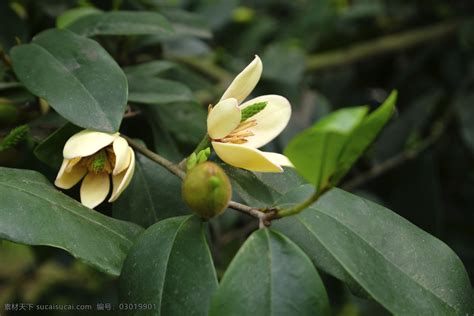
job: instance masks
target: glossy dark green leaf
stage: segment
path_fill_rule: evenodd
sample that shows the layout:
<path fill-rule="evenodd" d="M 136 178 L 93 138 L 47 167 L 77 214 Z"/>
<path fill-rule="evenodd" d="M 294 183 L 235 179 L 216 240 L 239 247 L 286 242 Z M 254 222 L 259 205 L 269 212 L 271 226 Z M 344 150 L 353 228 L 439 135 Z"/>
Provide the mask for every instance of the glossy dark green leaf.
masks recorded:
<path fill-rule="evenodd" d="M 326 186 L 330 184 L 331 177 L 337 172 L 339 166 L 338 159 L 351 135 L 361 123 L 367 112 L 367 107 L 356 107 L 336 111 L 332 113 L 318 122 L 311 128 L 298 135 L 290 142 L 285 150 L 285 154 L 292 162 L 295 166 L 298 172 L 308 181 L 318 188 Z"/>
<path fill-rule="evenodd" d="M 170 21 L 174 30 L 175 30 L 176 36 L 193 36 L 201 38 L 212 38 L 212 33 L 209 27 L 207 20 L 203 17 L 195 13 L 182 10 L 170 9 L 166 9 L 161 11 L 164 16 Z"/>
<path fill-rule="evenodd" d="M 163 124 L 163 127 L 178 141 L 185 144 L 196 145 L 199 143 L 206 132 L 206 126 L 207 110 L 199 104 L 192 102 L 188 102 L 184 103 L 179 103 L 168 105 L 154 106 L 150 106 L 149 110 L 158 112 Z"/>
<path fill-rule="evenodd" d="M 134 65 L 123 68 L 125 73 L 129 79 L 129 81 L 133 81 L 133 79 L 139 80 L 144 78 L 144 77 L 148 78 L 153 77 L 177 66 L 172 62 L 164 60 L 155 60 L 153 61 L 147 62 Z"/>
<path fill-rule="evenodd" d="M 395 90 L 380 107 L 367 116 L 367 107 L 357 107 L 338 110 L 332 113 L 318 122 L 311 128 L 296 136 L 288 145 L 285 152 L 301 175 L 318 189 L 336 185 L 373 141 L 393 114 L 397 95 Z"/>
<path fill-rule="evenodd" d="M 243 200 L 249 205 L 256 207 L 264 207 L 273 205 L 282 195 L 303 183 L 303 181 L 298 175 L 293 168 L 285 168 L 284 173 L 260 173 L 238 168 L 223 164 L 222 166 L 232 182 L 232 187 Z"/>
<path fill-rule="evenodd" d="M 296 216 L 289 217 L 275 222 L 275 228 L 285 234 L 300 246 L 308 255 L 316 266 L 351 285 L 355 284 L 392 313 L 402 315 L 428 314 L 433 315 L 460 315 L 474 312 L 472 288 L 464 266 L 456 254 L 445 244 L 389 210 L 372 202 L 335 188 L 324 195 L 315 205 Z M 308 186 L 297 189 L 283 198 L 279 204 L 294 204 L 308 196 L 314 189 Z"/>
<path fill-rule="evenodd" d="M 114 132 L 118 130 L 127 101 L 127 80 L 121 69 L 105 50 L 95 41 L 79 36 L 66 30 L 51 29 L 43 32 L 34 38 L 31 43 L 14 47 L 11 51 L 13 68 L 20 81 L 34 94 L 44 99 L 61 115 L 76 125 L 86 128 L 107 132 Z"/>
<path fill-rule="evenodd" d="M 168 21 L 161 15 L 155 12 L 121 11 L 115 11 L 98 14 L 88 15 L 75 21 L 75 22 L 67 26 L 68 29 L 76 33 L 84 36 L 107 35 L 135 35 L 158 34 L 172 34 L 173 32 L 172 28 Z"/>
<path fill-rule="evenodd" d="M 76 21 L 86 16 L 97 14 L 101 14 L 103 12 L 95 7 L 91 7 L 87 6 L 88 7 L 83 7 L 75 8 L 68 10 L 64 12 L 59 16 L 58 16 L 56 20 L 56 24 L 57 28 L 65 28 Z"/>
<path fill-rule="evenodd" d="M 136 157 L 136 163 L 134 176 L 129 186 L 112 206 L 113 210 L 113 217 L 134 222 L 142 226 L 147 227 L 165 218 L 191 213 L 189 209 L 183 201 L 181 195 L 181 180 L 164 168 L 137 152 Z"/>
<path fill-rule="evenodd" d="M 96 268 L 111 275 L 119 275 L 126 255 L 133 242 L 135 236 L 144 229 L 134 224 L 113 219 L 93 210 L 89 209 L 58 191 L 49 183 L 45 177 L 35 171 L 0 168 L 0 238 L 31 245 L 42 245 L 60 248 L 67 251 L 75 257 Z"/>
<path fill-rule="evenodd" d="M 323 284 L 316 270 L 308 257 L 304 254 L 302 250 L 286 237 L 269 229 L 260 229 L 252 234 L 242 246 L 226 271 L 212 302 L 210 315 L 224 315 L 228 316 L 235 315 L 263 315 L 267 316 L 276 315 L 329 315 L 329 306 L 326 292 Z"/>
<path fill-rule="evenodd" d="M 211 298 L 217 287 L 217 280 L 209 248 L 206 241 L 203 222 L 195 216 L 184 216 L 167 219 L 157 223 L 146 230 L 138 239 L 130 251 L 125 261 L 120 281 L 120 302 L 155 304 L 155 309 L 140 311 L 140 315 L 207 315 Z M 135 315 L 138 311 L 130 310 L 126 315 Z"/>
<path fill-rule="evenodd" d="M 70 123 L 68 123 L 63 126 L 54 132 L 50 135 L 44 140 L 35 148 L 34 153 L 38 159 L 52 168 L 58 170 L 61 166 L 63 159 L 63 153 L 62 155 L 63 148 L 67 140 L 73 135 L 78 132 L 82 130 L 82 129 Z"/>
<path fill-rule="evenodd" d="M 379 134 L 382 129 L 387 123 L 392 116 L 394 112 L 397 96 L 397 92 L 393 91 L 390 95 L 384 102 L 384 103 L 366 117 L 350 137 L 339 158 L 339 169 L 333 177 L 332 181 L 336 183 L 346 174 L 357 160 L 366 150 L 372 143 Z"/>
<path fill-rule="evenodd" d="M 149 106 L 145 105 L 140 107 L 141 110 L 146 118 L 151 129 L 152 133 L 154 148 L 155 152 L 163 156 L 169 160 L 174 162 L 178 162 L 185 158 L 183 154 L 179 151 L 177 142 L 172 136 L 168 129 L 166 128 L 162 118 L 161 117 L 159 111 L 156 110 L 154 106 Z"/>
<path fill-rule="evenodd" d="M 175 81 L 150 77 L 129 77 L 129 101 L 139 103 L 156 105 L 157 104 L 163 104 L 194 101 L 193 95 L 190 89 L 181 83 Z"/>

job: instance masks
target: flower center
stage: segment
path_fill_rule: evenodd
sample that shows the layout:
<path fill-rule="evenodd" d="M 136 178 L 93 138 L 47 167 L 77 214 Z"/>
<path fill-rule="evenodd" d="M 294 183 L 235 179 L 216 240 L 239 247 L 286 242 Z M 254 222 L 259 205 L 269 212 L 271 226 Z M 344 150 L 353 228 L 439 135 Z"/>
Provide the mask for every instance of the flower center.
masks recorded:
<path fill-rule="evenodd" d="M 224 143 L 243 144 L 247 142 L 247 137 L 255 136 L 254 135 L 254 133 L 249 130 L 252 126 L 253 127 L 257 125 L 257 123 L 255 119 L 253 120 L 249 120 L 243 121 L 229 134 L 223 138 L 222 139 L 214 140 L 220 142 Z"/>
<path fill-rule="evenodd" d="M 103 149 L 102 149 L 88 157 L 84 157 L 81 161 L 82 164 L 87 167 L 89 172 L 100 173 L 105 173 L 110 174 L 115 166 L 115 155 L 111 146 L 109 146 Z"/>

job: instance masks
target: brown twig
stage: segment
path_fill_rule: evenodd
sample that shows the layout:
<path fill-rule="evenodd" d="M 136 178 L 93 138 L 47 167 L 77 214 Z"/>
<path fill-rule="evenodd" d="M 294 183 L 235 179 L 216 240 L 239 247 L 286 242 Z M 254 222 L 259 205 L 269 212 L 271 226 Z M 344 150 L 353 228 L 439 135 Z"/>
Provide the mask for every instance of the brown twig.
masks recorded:
<path fill-rule="evenodd" d="M 131 147 L 144 155 L 153 161 L 159 164 L 181 179 L 184 179 L 185 175 L 185 172 L 172 162 L 150 150 L 143 145 L 139 143 L 125 135 L 121 135 L 121 137 L 125 138 Z"/>
<path fill-rule="evenodd" d="M 183 180 L 186 174 L 178 165 L 155 153 L 147 148 L 136 141 L 125 135 L 120 135 L 126 139 L 130 146 L 153 161 L 159 164 L 164 167 L 182 180 Z M 266 212 L 264 212 L 257 208 L 251 207 L 247 205 L 233 201 L 229 201 L 228 207 L 243 213 L 259 219 L 260 224 L 265 226 L 269 226 L 272 219 L 276 218 L 274 210 L 270 210 Z"/>

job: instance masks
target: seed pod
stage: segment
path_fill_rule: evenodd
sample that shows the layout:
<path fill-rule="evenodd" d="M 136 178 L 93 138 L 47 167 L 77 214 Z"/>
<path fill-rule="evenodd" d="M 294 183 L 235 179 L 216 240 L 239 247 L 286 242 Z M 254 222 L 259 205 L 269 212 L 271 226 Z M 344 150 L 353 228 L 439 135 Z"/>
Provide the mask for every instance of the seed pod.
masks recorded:
<path fill-rule="evenodd" d="M 182 191 L 183 199 L 194 212 L 205 219 L 209 219 L 223 212 L 231 198 L 231 193 L 232 193 L 230 181 L 225 173 L 217 164 L 208 161 L 197 165 L 188 172 L 183 182 Z"/>

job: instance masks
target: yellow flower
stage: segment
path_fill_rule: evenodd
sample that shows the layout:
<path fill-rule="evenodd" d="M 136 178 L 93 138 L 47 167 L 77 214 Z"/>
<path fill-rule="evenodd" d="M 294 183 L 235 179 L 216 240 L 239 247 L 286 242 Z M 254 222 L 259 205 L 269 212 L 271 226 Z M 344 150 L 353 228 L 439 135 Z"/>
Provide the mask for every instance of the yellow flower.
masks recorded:
<path fill-rule="evenodd" d="M 119 136 L 119 133 L 112 134 L 88 130 L 84 130 L 70 137 L 63 148 L 63 162 L 55 181 L 55 185 L 60 188 L 69 189 L 79 182 L 83 178 L 80 190 L 81 203 L 90 208 L 94 208 L 105 200 L 110 190 L 110 173 L 112 176 L 113 190 L 109 202 L 114 202 L 129 184 L 133 175 L 135 166 L 135 155 L 125 139 Z"/>
<path fill-rule="evenodd" d="M 278 95 L 265 95 L 243 102 L 253 90 L 260 78 L 262 71 L 262 63 L 259 57 L 255 55 L 255 58 L 233 81 L 224 93 L 218 104 L 210 109 L 207 120 L 208 134 L 216 154 L 226 163 L 233 166 L 254 171 L 265 172 L 283 172 L 282 166 L 292 166 L 288 158 L 281 154 L 269 152 L 263 152 L 257 149 L 273 140 L 287 125 L 291 115 L 291 105 L 287 99 Z M 247 119 L 246 107 L 256 113 Z"/>

